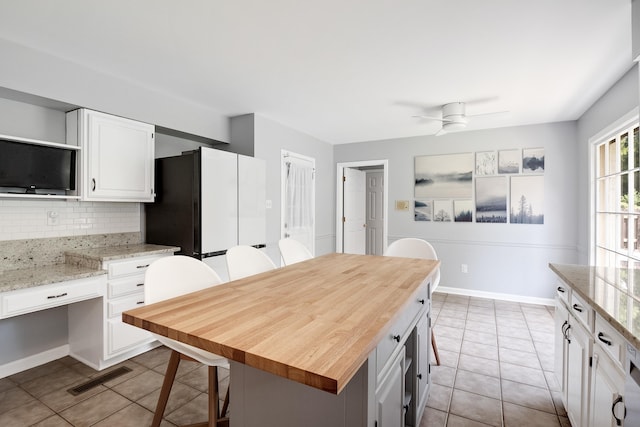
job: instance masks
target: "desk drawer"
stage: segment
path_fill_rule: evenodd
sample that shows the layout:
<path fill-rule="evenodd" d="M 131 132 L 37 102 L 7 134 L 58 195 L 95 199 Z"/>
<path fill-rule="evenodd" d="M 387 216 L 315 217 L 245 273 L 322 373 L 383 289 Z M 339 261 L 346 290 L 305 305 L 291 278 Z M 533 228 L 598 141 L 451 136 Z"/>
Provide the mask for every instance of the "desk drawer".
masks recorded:
<path fill-rule="evenodd" d="M 75 280 L 8 292 L 0 296 L 1 305 L 0 310 L 0 318 L 5 318 L 37 311 L 97 297 L 104 295 L 105 279 L 105 275 L 88 278 Z"/>
<path fill-rule="evenodd" d="M 557 284 L 556 290 L 556 294 L 559 299 L 564 302 L 564 304 L 568 306 L 569 304 L 570 297 L 571 293 L 571 288 L 561 281 L 560 280 Z"/>
<path fill-rule="evenodd" d="M 161 254 L 163 255 L 158 255 L 143 257 L 137 257 L 125 260 L 111 261 L 107 264 L 108 275 L 109 279 L 122 277 L 135 274 L 144 274 L 148 266 L 155 260 L 168 256 L 172 256 L 172 254 Z"/>
<path fill-rule="evenodd" d="M 113 298 L 125 295 L 134 293 L 143 292 L 144 288 L 144 274 L 140 274 L 142 275 L 133 276 L 121 279 L 110 280 L 108 284 L 108 297 Z"/>
<path fill-rule="evenodd" d="M 122 312 L 131 309 L 144 305 L 144 293 L 139 293 L 126 297 L 120 298 L 107 304 L 108 308 L 108 317 L 120 316 Z"/>

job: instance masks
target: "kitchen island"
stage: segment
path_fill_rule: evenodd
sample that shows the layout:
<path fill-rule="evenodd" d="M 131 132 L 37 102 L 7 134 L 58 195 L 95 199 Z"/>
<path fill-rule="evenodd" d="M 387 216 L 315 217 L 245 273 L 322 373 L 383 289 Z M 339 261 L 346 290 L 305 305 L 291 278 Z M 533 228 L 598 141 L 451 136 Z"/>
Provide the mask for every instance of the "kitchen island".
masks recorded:
<path fill-rule="evenodd" d="M 389 257 L 340 254 L 331 254 L 123 313 L 122 321 L 226 357 L 231 361 L 230 397 L 231 407 L 230 422 L 232 426 L 379 426 L 417 425 L 421 417 L 429 388 L 430 278 L 439 265 L 438 261 Z"/>

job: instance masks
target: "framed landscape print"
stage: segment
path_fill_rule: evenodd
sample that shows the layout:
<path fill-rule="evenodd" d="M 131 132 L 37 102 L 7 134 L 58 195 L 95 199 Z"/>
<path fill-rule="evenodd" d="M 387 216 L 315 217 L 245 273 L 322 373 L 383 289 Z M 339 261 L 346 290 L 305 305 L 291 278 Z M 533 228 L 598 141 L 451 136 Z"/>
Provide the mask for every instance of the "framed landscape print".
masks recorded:
<path fill-rule="evenodd" d="M 521 156 L 521 152 L 518 148 L 514 150 L 503 150 L 498 152 L 498 174 L 515 174 L 520 173 Z"/>
<path fill-rule="evenodd" d="M 544 148 L 535 148 L 531 149 L 523 149 L 523 154 L 522 165 L 523 173 L 544 173 L 545 165 Z"/>
<path fill-rule="evenodd" d="M 473 222 L 473 204 L 472 200 L 454 200 L 454 222 Z"/>
<path fill-rule="evenodd" d="M 461 154 L 457 154 L 426 156 L 415 156 L 414 173 L 415 182 L 414 193 L 416 199 L 451 199 L 455 198 L 466 199 L 471 199 L 473 190 L 472 181 L 474 166 L 474 153 L 465 153 Z"/>
<path fill-rule="evenodd" d="M 497 172 L 497 155 L 495 151 L 490 151 L 486 152 L 476 152 L 476 159 L 475 172 L 476 176 L 491 175 L 495 175 Z"/>
<path fill-rule="evenodd" d="M 414 205 L 414 221 L 432 221 L 433 205 L 433 201 L 429 200 L 423 201 L 415 200 Z"/>
<path fill-rule="evenodd" d="M 507 223 L 507 190 L 508 184 L 507 177 L 496 176 L 498 177 L 484 177 L 476 178 L 476 222 Z"/>
<path fill-rule="evenodd" d="M 452 204 L 451 200 L 434 200 L 434 212 L 433 217 L 435 222 L 449 222 L 453 221 L 453 217 Z"/>
<path fill-rule="evenodd" d="M 520 224 L 544 224 L 544 175 L 538 176 L 515 176 L 511 177 L 511 191 L 510 222 Z"/>

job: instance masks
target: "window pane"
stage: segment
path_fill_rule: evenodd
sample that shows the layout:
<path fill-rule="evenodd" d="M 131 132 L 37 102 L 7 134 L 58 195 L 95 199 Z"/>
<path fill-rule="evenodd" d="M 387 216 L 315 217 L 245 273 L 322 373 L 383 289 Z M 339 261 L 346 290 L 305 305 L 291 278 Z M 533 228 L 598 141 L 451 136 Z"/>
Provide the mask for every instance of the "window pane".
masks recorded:
<path fill-rule="evenodd" d="M 624 133 L 620 138 L 620 171 L 624 171 L 629 169 L 628 164 L 628 158 L 629 138 L 628 133 Z"/>
<path fill-rule="evenodd" d="M 611 140 L 608 144 L 609 168 L 608 166 L 607 174 L 611 174 L 617 172 L 618 170 L 616 166 L 616 142 L 615 140 Z"/>
<path fill-rule="evenodd" d="M 634 162 L 633 167 L 636 167 L 634 168 L 640 167 L 640 149 L 639 144 L 640 146 L 639 135 L 639 129 L 640 128 L 636 127 L 633 132 L 634 136 L 633 141 L 633 156 Z"/>
<path fill-rule="evenodd" d="M 607 179 L 600 179 L 598 182 L 596 191 L 597 191 L 596 197 L 597 203 L 597 208 L 596 206 L 597 211 L 602 212 L 606 211 L 606 187 Z"/>
<path fill-rule="evenodd" d="M 633 187 L 629 189 L 629 194 L 630 198 L 629 202 L 632 207 L 629 211 L 636 213 L 640 213 L 640 171 L 633 172 L 634 177 L 633 182 Z"/>
<path fill-rule="evenodd" d="M 598 171 L 598 176 L 600 177 L 605 175 L 606 173 L 606 167 L 605 150 L 606 146 L 605 144 L 601 144 L 598 148 L 598 157 L 597 161 L 599 166 L 595 169 Z"/>
<path fill-rule="evenodd" d="M 620 188 L 620 202 L 618 208 L 620 212 L 629 212 L 629 183 L 628 174 L 626 173 L 620 176 L 621 183 Z"/>
<path fill-rule="evenodd" d="M 606 210 L 610 212 L 616 211 L 618 204 L 618 196 L 619 192 L 618 190 L 620 177 L 617 175 L 607 178 L 606 199 L 607 199 L 606 206 Z"/>

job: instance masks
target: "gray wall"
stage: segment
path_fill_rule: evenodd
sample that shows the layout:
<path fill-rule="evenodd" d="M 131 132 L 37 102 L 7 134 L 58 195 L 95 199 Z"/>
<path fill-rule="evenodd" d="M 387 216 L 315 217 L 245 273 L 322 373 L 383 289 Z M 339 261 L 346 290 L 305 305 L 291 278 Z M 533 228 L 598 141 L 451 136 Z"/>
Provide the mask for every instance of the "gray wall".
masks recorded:
<path fill-rule="evenodd" d="M 335 162 L 381 159 L 389 159 L 389 241 L 404 237 L 420 237 L 432 242 L 442 262 L 440 285 L 471 290 L 543 298 L 553 297 L 555 279 L 548 267 L 548 262 L 571 263 L 576 261 L 576 236 L 575 213 L 577 206 L 576 188 L 578 163 L 576 157 L 576 122 L 557 123 L 455 133 L 438 137 L 427 136 L 335 146 Z M 543 225 L 415 222 L 412 211 L 394 211 L 395 200 L 413 200 L 414 156 L 525 148 L 545 148 L 545 196 L 544 205 L 545 221 Z M 461 273 L 461 264 L 468 264 L 468 274 Z"/>
<path fill-rule="evenodd" d="M 624 76 L 584 113 L 577 123 L 577 145 L 576 157 L 580 166 L 578 170 L 578 185 L 576 189 L 578 196 L 578 206 L 577 213 L 579 262 L 586 265 L 589 261 L 589 213 L 591 209 L 589 202 L 590 183 L 589 178 L 589 156 L 590 146 L 588 140 L 593 136 L 639 105 L 640 92 L 639 85 L 638 65 L 636 63 Z"/>
<path fill-rule="evenodd" d="M 254 156 L 266 160 L 267 180 L 267 200 L 271 200 L 272 208 L 267 210 L 267 250 L 271 257 L 279 264 L 280 258 L 276 243 L 280 238 L 280 222 L 281 200 L 280 196 L 281 180 L 280 160 L 281 150 L 284 149 L 316 159 L 316 243 L 315 250 L 317 256 L 335 251 L 335 193 L 334 189 L 335 175 L 333 155 L 333 146 L 327 143 L 262 116 L 254 114 L 252 123 L 243 116 L 246 125 L 253 126 L 254 136 Z M 234 146 L 235 140 L 229 145 Z"/>

